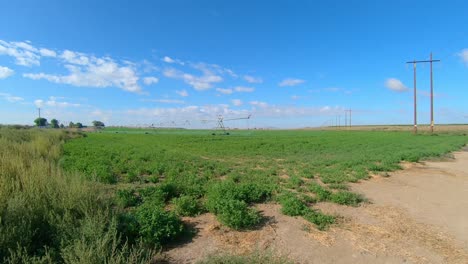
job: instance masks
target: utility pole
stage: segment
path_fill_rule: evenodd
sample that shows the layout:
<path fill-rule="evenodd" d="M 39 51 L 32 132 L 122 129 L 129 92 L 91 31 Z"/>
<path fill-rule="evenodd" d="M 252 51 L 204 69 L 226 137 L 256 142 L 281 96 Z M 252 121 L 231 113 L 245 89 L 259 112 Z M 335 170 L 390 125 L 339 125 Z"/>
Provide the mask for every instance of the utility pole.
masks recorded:
<path fill-rule="evenodd" d="M 345 126 L 347 126 L 351 127 L 352 114 L 352 110 L 351 109 L 347 109 L 347 111 L 345 108 L 345 117 L 347 121 L 348 113 L 349 111 L 349 122 L 347 122 L 346 121 Z"/>
<path fill-rule="evenodd" d="M 38 117 L 41 118 L 41 113 L 40 115 L 41 108 L 38 108 Z"/>
<path fill-rule="evenodd" d="M 349 111 L 345 110 L 345 127 L 348 127 L 348 113 L 347 112 Z"/>
<path fill-rule="evenodd" d="M 430 54 L 430 86 L 431 92 L 430 90 L 431 108 L 431 112 L 430 116 L 431 120 L 430 129 L 432 134 L 434 129 L 434 124 L 433 107 L 433 70 L 433 64 L 432 51 Z"/>
<path fill-rule="evenodd" d="M 414 73 L 414 132 L 416 135 L 417 131 L 417 102 L 416 73 L 416 67 L 417 63 L 430 63 L 430 78 L 431 92 L 430 96 L 431 102 L 431 123 L 430 125 L 431 129 L 431 133 L 433 133 L 434 122 L 433 117 L 433 71 L 432 66 L 433 62 L 440 62 L 440 60 L 433 60 L 432 57 L 432 51 L 430 54 L 430 60 L 421 60 L 417 61 L 415 60 L 407 62 L 405 63 L 412 63 L 413 65 Z"/>

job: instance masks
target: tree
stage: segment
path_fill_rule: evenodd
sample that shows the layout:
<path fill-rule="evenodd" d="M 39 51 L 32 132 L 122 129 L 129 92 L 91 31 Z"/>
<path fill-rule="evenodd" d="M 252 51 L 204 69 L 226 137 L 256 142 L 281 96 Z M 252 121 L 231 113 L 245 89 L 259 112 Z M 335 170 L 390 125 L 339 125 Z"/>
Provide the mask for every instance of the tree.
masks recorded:
<path fill-rule="evenodd" d="M 99 121 L 96 121 L 96 120 L 92 122 L 93 126 L 97 128 L 105 127 L 105 124 L 103 122 Z"/>
<path fill-rule="evenodd" d="M 79 128 L 83 128 L 83 127 L 82 123 L 78 122 L 75 124 L 75 127 Z"/>
<path fill-rule="evenodd" d="M 56 119 L 52 119 L 50 122 L 51 127 L 54 128 L 59 128 L 58 120 Z"/>
<path fill-rule="evenodd" d="M 69 123 L 69 128 L 74 128 L 75 126 L 76 125 L 72 122 Z"/>
<path fill-rule="evenodd" d="M 63 123 L 61 125 L 60 123 L 60 128 L 64 129 L 63 128 L 65 127 Z"/>
<path fill-rule="evenodd" d="M 39 118 L 41 117 L 37 118 L 34 121 L 34 123 L 37 125 L 35 126 L 42 127 L 47 125 L 47 119 L 43 118 Z"/>

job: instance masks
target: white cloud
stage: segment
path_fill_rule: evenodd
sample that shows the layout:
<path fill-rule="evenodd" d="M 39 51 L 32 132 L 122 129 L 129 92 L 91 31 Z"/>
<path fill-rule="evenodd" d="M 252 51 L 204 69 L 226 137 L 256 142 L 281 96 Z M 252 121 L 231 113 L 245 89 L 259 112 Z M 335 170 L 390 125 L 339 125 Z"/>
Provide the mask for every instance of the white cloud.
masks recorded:
<path fill-rule="evenodd" d="M 73 64 L 82 65 L 88 65 L 90 62 L 90 58 L 86 55 L 82 53 L 70 51 L 71 50 L 65 50 L 60 56 L 65 62 Z"/>
<path fill-rule="evenodd" d="M 340 88 L 334 87 L 328 87 L 330 88 L 325 88 L 326 91 L 331 92 L 337 92 L 341 90 Z"/>
<path fill-rule="evenodd" d="M 175 63 L 175 60 L 167 56 L 166 56 L 161 60 L 167 63 Z"/>
<path fill-rule="evenodd" d="M 185 104 L 185 102 L 181 100 L 167 99 L 144 99 L 141 101 L 152 102 L 162 103 L 171 104 Z"/>
<path fill-rule="evenodd" d="M 159 82 L 159 79 L 155 77 L 144 77 L 143 79 L 143 83 L 146 85 L 150 85 L 155 84 Z"/>
<path fill-rule="evenodd" d="M 207 90 L 212 88 L 214 83 L 218 83 L 223 81 L 222 77 L 216 75 L 209 71 L 204 71 L 202 76 L 196 76 L 171 68 L 172 69 L 167 69 L 163 72 L 164 76 L 169 77 L 167 78 L 182 79 L 186 83 L 193 87 L 196 90 L 200 91 Z"/>
<path fill-rule="evenodd" d="M 0 97 L 8 101 L 9 102 L 14 103 L 22 101 L 24 101 L 24 98 L 16 96 L 10 95 L 12 94 L 4 93 L 0 93 Z"/>
<path fill-rule="evenodd" d="M 201 62 L 197 63 L 193 63 L 189 62 L 190 67 L 191 67 L 200 71 L 207 75 L 217 74 L 222 75 L 229 75 L 234 78 L 237 78 L 238 76 L 235 72 L 230 69 L 225 68 L 216 64 L 209 64 Z"/>
<path fill-rule="evenodd" d="M 14 74 L 14 71 L 11 69 L 10 69 L 7 67 L 0 66 L 0 79 L 3 79 L 8 77 Z"/>
<path fill-rule="evenodd" d="M 236 106 L 240 106 L 244 103 L 239 99 L 234 99 L 232 100 L 231 101 L 232 105 Z"/>
<path fill-rule="evenodd" d="M 187 91 L 185 90 L 179 90 L 181 91 L 177 90 L 175 91 L 179 96 L 186 97 L 189 95 Z"/>
<path fill-rule="evenodd" d="M 288 78 L 286 79 L 285 79 L 278 84 L 278 85 L 282 87 L 289 86 L 295 86 L 301 84 L 305 82 L 305 80 L 299 79 Z"/>
<path fill-rule="evenodd" d="M 399 92 L 404 92 L 408 90 L 408 88 L 399 80 L 395 78 L 390 78 L 386 80 L 385 85 L 388 89 Z"/>
<path fill-rule="evenodd" d="M 41 55 L 41 56 L 48 57 L 56 57 L 57 55 L 55 51 L 44 48 L 41 48 L 39 51 Z"/>
<path fill-rule="evenodd" d="M 249 87 L 237 86 L 239 87 L 235 87 L 234 90 L 237 92 L 252 92 L 256 89 L 255 88 Z"/>
<path fill-rule="evenodd" d="M 97 57 L 83 53 L 65 50 L 58 55 L 55 51 L 44 48 L 37 48 L 26 42 L 7 42 L 0 39 L 0 55 L 14 56 L 16 64 L 26 66 L 40 65 L 40 61 L 41 57 L 49 57 L 58 59 L 68 71 L 69 75 L 63 75 L 44 73 L 27 73 L 22 76 L 35 80 L 44 79 L 51 82 L 67 84 L 76 86 L 97 87 L 107 87 L 114 86 L 127 91 L 140 93 L 141 89 L 138 83 L 139 78 L 137 72 L 135 63 L 125 62 L 120 64 L 110 57 Z"/>
<path fill-rule="evenodd" d="M 301 98 L 300 96 L 296 95 L 292 95 L 291 98 L 293 100 L 297 100 Z"/>
<path fill-rule="evenodd" d="M 5 55 L 10 56 L 15 58 L 15 63 L 18 65 L 27 66 L 40 65 L 40 57 L 38 54 L 38 50 L 27 43 L 23 42 L 7 42 L 0 39 L 0 55 Z"/>
<path fill-rule="evenodd" d="M 250 103 L 249 101 L 250 105 L 254 106 L 258 106 L 259 107 L 264 108 L 268 107 L 268 104 L 266 102 L 256 101 L 250 101 Z"/>
<path fill-rule="evenodd" d="M 232 94 L 233 92 L 233 90 L 228 88 L 224 89 L 225 88 L 216 88 L 216 91 L 220 92 L 218 93 L 227 94 Z"/>
<path fill-rule="evenodd" d="M 182 66 L 186 64 L 186 63 L 178 59 L 174 59 L 170 57 L 166 56 L 164 57 L 163 57 L 162 61 L 170 64 L 177 64 L 182 65 Z"/>
<path fill-rule="evenodd" d="M 65 63 L 64 67 L 69 71 L 69 75 L 58 75 L 42 73 L 34 74 L 31 73 L 23 74 L 24 77 L 35 80 L 44 79 L 56 83 L 67 84 L 80 87 L 109 87 L 114 86 L 126 91 L 141 93 L 141 89 L 138 83 L 138 76 L 136 70 L 133 66 L 122 66 L 115 62 L 112 58 L 106 57 L 99 58 L 92 56 L 88 56 L 82 53 L 79 53 L 66 50 L 59 56 Z"/>
<path fill-rule="evenodd" d="M 245 80 L 250 83 L 263 83 L 263 79 L 258 77 L 248 76 L 250 75 L 245 75 L 244 77 L 244 81 Z"/>
<path fill-rule="evenodd" d="M 468 48 L 466 49 L 464 49 L 459 53 L 458 54 L 463 61 L 468 64 Z"/>
<path fill-rule="evenodd" d="M 48 100 L 44 100 L 40 99 L 35 100 L 34 103 L 37 106 L 35 107 L 41 108 L 46 106 L 53 107 L 58 107 L 62 108 L 71 107 L 79 107 L 83 106 L 81 104 L 65 102 L 66 101 L 57 101 L 62 97 L 58 97 L 50 96 Z"/>

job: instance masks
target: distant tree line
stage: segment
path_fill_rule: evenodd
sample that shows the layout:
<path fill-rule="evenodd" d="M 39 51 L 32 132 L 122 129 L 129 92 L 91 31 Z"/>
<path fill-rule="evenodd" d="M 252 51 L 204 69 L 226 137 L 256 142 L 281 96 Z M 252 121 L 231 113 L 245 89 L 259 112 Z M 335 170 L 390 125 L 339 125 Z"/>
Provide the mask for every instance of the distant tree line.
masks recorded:
<path fill-rule="evenodd" d="M 50 121 L 50 123 L 47 122 L 49 121 L 45 118 L 39 117 L 34 120 L 35 125 L 38 127 L 42 127 L 59 128 L 65 128 L 65 124 L 59 124 L 59 121 L 55 118 Z M 68 124 L 68 128 L 81 128 L 85 127 L 81 122 L 73 123 L 75 122 L 71 122 Z M 101 121 L 94 120 L 92 123 L 95 128 L 101 128 L 105 127 L 105 124 Z"/>

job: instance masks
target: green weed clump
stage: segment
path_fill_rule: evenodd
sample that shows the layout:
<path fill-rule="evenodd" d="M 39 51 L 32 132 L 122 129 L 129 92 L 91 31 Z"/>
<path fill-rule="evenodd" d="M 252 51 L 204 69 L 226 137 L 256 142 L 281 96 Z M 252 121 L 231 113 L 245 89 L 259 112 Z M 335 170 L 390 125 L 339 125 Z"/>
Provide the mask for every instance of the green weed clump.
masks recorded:
<path fill-rule="evenodd" d="M 324 188 L 324 187 L 317 183 L 313 182 L 311 182 L 309 186 L 309 190 L 315 194 L 318 201 L 329 201 L 331 196 L 332 196 L 332 192 Z"/>
<path fill-rule="evenodd" d="M 135 206 L 141 202 L 141 198 L 137 196 L 134 189 L 121 189 L 117 190 L 116 195 L 117 204 L 123 207 L 123 208 Z"/>
<path fill-rule="evenodd" d="M 148 201 L 137 208 L 135 214 L 138 225 L 138 234 L 146 244 L 160 246 L 177 238 L 184 232 L 184 226 L 179 217 L 177 217 L 175 213 L 167 211 L 162 207 Z"/>
<path fill-rule="evenodd" d="M 322 212 L 312 210 L 308 210 L 304 213 L 303 217 L 308 221 L 316 225 L 316 227 L 320 230 L 325 230 L 331 225 L 336 222 L 335 221 L 335 217 L 321 213 Z"/>
<path fill-rule="evenodd" d="M 269 186 L 258 184 L 251 184 L 245 183 L 241 184 L 226 180 L 226 181 L 213 183 L 208 190 L 206 197 L 206 208 L 217 216 L 219 220 L 228 226 L 237 229 L 248 228 L 260 223 L 261 217 L 255 209 L 249 207 L 249 203 L 261 202 L 268 198 L 271 194 L 271 190 Z"/>
<path fill-rule="evenodd" d="M 174 207 L 174 211 L 177 215 L 182 216 L 194 216 L 198 215 L 203 212 L 203 208 L 199 201 L 198 201 L 196 197 L 195 197 L 187 195 L 172 199 L 172 203 Z"/>
<path fill-rule="evenodd" d="M 278 198 L 279 202 L 282 206 L 281 211 L 283 214 L 291 216 L 300 216 L 304 215 L 304 213 L 308 208 L 306 204 L 294 194 L 289 192 L 284 194 L 283 194 Z"/>
<path fill-rule="evenodd" d="M 247 263 L 252 264 L 290 264 L 295 263 L 288 259 L 288 258 L 276 255 L 269 251 L 263 252 L 259 251 L 255 251 L 251 253 L 246 255 L 235 255 L 223 253 L 220 253 L 208 256 L 203 260 L 196 263 L 199 264 L 243 264 Z"/>
<path fill-rule="evenodd" d="M 307 201 L 303 198 L 299 198 L 296 194 L 289 192 L 285 192 L 278 197 L 278 200 L 282 207 L 281 212 L 286 215 L 293 216 L 301 216 L 308 221 L 316 225 L 319 230 L 325 230 L 330 225 L 335 222 L 335 218 L 332 216 L 324 214 L 318 211 L 313 210 L 307 205 Z"/>
<path fill-rule="evenodd" d="M 334 202 L 339 204 L 352 206 L 356 206 L 365 200 L 363 196 L 359 194 L 347 191 L 340 191 L 336 193 L 333 193 L 331 197 L 330 196 L 330 201 Z"/>

